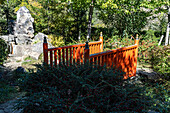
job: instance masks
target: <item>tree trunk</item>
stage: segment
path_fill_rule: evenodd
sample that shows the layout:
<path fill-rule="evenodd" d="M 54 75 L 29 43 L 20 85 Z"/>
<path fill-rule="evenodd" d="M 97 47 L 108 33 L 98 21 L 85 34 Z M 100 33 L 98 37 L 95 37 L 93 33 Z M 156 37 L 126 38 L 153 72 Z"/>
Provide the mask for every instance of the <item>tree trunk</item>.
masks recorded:
<path fill-rule="evenodd" d="M 169 30 L 170 24 L 170 7 L 168 7 L 168 21 L 167 28 L 165 41 L 165 45 L 168 45 L 169 32 L 170 28 Z"/>
<path fill-rule="evenodd" d="M 161 37 L 158 45 L 161 45 L 162 40 L 164 36 L 163 34 Z"/>
<path fill-rule="evenodd" d="M 89 17 L 88 26 L 88 28 L 87 39 L 88 41 L 91 36 L 91 26 L 92 22 L 93 8 L 93 0 L 92 1 L 90 5 Z"/>

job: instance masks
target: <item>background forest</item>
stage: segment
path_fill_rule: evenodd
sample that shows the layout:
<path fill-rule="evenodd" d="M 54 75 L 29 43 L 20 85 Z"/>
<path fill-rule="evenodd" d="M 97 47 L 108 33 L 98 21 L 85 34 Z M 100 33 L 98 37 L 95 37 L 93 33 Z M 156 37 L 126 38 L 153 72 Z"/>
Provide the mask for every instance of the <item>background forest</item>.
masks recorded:
<path fill-rule="evenodd" d="M 31 14 L 35 20 L 34 25 L 35 33 L 42 32 L 46 34 L 50 34 L 59 37 L 63 37 L 66 44 L 71 41 L 71 39 L 77 40 L 79 39 L 86 38 L 87 34 L 88 22 L 88 18 L 90 14 L 90 6 L 94 7 L 91 14 L 92 14 L 92 33 L 91 39 L 93 39 L 102 31 L 104 36 L 107 40 L 109 38 L 113 38 L 116 36 L 121 39 L 125 36 L 129 36 L 133 35 L 137 33 L 144 36 L 142 36 L 143 39 L 146 34 L 155 36 L 159 38 L 163 34 L 165 34 L 167 26 L 168 20 L 169 0 L 140 0 L 136 1 L 132 0 L 20 0 L 22 1 L 16 0 L 8 0 L 8 5 L 6 0 L 1 0 L 0 5 L 1 3 L 0 11 L 1 9 L 0 18 L 0 34 L 7 34 L 7 13 L 10 22 L 16 21 L 16 11 L 22 6 L 26 6 L 30 10 Z M 147 38 L 152 38 L 151 36 Z"/>

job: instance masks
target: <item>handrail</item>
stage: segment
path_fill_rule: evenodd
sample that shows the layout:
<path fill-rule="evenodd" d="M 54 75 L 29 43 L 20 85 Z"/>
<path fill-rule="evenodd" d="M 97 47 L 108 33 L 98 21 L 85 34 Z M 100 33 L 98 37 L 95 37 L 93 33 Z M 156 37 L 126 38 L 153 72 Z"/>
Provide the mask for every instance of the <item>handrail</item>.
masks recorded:
<path fill-rule="evenodd" d="M 102 65 L 106 64 L 108 67 L 115 66 L 116 68 L 121 69 L 127 73 L 124 75 L 124 79 L 126 79 L 128 75 L 128 77 L 135 76 L 136 74 L 137 63 L 138 49 L 139 42 L 138 35 L 136 37 L 135 44 L 130 46 L 120 48 L 107 51 L 103 52 L 103 37 L 101 32 L 99 39 L 101 39 L 99 41 L 91 42 L 86 42 L 86 44 L 77 44 L 68 46 L 52 48 L 48 48 L 48 44 L 46 38 L 44 38 L 43 48 L 44 58 L 44 63 L 49 64 L 52 66 L 58 66 L 59 63 L 59 66 L 61 62 L 64 64 L 68 65 L 76 63 L 81 64 L 85 63 L 88 61 L 93 62 L 93 63 L 97 62 L 97 64 Z"/>
<path fill-rule="evenodd" d="M 112 53 L 123 51 L 131 49 L 136 48 L 139 46 L 135 44 L 136 45 L 127 46 L 129 47 L 124 47 L 116 49 L 114 49 L 102 52 L 98 53 L 92 54 L 88 57 L 92 58 L 95 57 L 102 55 L 106 55 Z"/>
<path fill-rule="evenodd" d="M 48 51 L 50 51 L 62 49 L 66 49 L 76 47 L 82 47 L 86 45 L 84 44 L 74 44 L 76 45 L 72 45 L 60 47 L 48 48 Z M 96 44 L 101 44 L 103 42 L 101 41 L 96 41 L 94 42 L 89 42 L 89 46 Z"/>

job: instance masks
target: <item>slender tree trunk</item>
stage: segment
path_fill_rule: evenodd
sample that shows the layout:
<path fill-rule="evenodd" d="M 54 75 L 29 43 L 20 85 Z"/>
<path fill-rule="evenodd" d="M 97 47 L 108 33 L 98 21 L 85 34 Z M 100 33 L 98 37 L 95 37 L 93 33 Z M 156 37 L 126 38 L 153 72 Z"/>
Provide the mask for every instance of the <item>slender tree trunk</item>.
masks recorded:
<path fill-rule="evenodd" d="M 163 34 L 161 37 L 158 45 L 161 45 L 162 40 L 164 36 Z"/>
<path fill-rule="evenodd" d="M 89 17 L 88 24 L 88 28 L 87 39 L 88 41 L 91 36 L 91 26 L 92 22 L 93 8 L 93 1 L 95 0 L 92 0 L 91 4 L 90 5 Z"/>
<path fill-rule="evenodd" d="M 167 28 L 165 41 L 165 45 L 168 45 L 169 32 L 170 28 L 169 30 L 170 24 L 170 7 L 168 5 L 168 21 Z"/>

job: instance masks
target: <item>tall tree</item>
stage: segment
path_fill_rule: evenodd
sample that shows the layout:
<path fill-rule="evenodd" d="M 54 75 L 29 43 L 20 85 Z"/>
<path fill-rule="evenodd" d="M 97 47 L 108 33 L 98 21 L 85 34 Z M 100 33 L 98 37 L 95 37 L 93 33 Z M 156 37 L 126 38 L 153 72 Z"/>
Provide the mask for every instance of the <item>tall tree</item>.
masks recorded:
<path fill-rule="evenodd" d="M 18 0 L 11 0 L 7 2 L 7 0 L 1 0 L 0 5 L 0 33 L 1 35 L 8 34 L 7 30 L 12 31 L 12 27 L 11 24 L 12 20 L 16 20 L 16 17 L 15 10 L 14 10 L 16 6 L 20 3 Z"/>
<path fill-rule="evenodd" d="M 93 7 L 94 1 L 95 0 L 92 0 L 90 6 L 89 14 L 88 27 L 87 39 L 88 41 L 91 36 L 91 27 L 92 21 L 93 9 L 94 5 Z"/>

